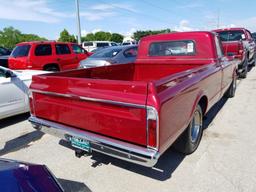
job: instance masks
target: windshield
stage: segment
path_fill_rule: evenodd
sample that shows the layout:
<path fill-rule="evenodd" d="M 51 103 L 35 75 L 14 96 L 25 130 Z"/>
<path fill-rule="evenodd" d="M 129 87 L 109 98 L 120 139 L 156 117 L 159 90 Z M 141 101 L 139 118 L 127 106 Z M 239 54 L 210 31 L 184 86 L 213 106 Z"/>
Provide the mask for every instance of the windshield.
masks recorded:
<path fill-rule="evenodd" d="M 237 41 L 241 40 L 245 38 L 245 35 L 243 31 L 239 31 L 235 30 L 237 31 L 226 31 L 218 32 L 218 33 L 220 37 L 221 41 Z"/>
<path fill-rule="evenodd" d="M 19 45 L 21 46 L 16 46 L 13 51 L 12 50 L 11 56 L 16 57 L 21 57 L 28 56 L 29 51 L 31 46 L 29 45 Z"/>
<path fill-rule="evenodd" d="M 116 49 L 104 49 L 95 53 L 90 57 L 92 58 L 111 58 L 116 56 L 121 50 L 122 49 L 118 49 L 114 48 Z"/>

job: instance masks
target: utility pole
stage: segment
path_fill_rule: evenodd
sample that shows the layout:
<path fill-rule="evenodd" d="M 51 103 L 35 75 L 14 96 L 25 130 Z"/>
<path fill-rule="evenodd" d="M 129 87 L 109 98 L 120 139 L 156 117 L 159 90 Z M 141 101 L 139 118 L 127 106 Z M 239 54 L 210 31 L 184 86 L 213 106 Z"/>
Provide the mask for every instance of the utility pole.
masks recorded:
<path fill-rule="evenodd" d="M 217 30 L 220 26 L 220 9 L 218 9 L 217 20 Z"/>
<path fill-rule="evenodd" d="M 79 6 L 79 0 L 75 0 L 76 2 L 76 10 L 77 24 L 77 36 L 78 44 L 81 45 L 81 30 L 80 21 Z"/>

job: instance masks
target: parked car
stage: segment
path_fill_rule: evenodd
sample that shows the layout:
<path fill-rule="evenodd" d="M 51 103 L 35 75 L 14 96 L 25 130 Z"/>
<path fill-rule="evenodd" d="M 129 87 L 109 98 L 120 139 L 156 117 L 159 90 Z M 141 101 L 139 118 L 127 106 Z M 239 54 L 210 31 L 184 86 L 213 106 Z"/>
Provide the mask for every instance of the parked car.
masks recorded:
<path fill-rule="evenodd" d="M 131 41 L 127 42 L 123 42 L 122 45 L 136 45 L 136 42 L 134 41 Z"/>
<path fill-rule="evenodd" d="M 90 52 L 94 54 L 95 53 L 103 49 L 107 48 L 109 47 L 101 47 L 94 49 Z"/>
<path fill-rule="evenodd" d="M 9 68 L 14 69 L 31 69 L 38 70 L 55 71 L 59 71 L 73 69 L 77 68 L 80 61 L 86 58 L 91 55 L 91 54 L 86 51 L 76 43 L 65 43 L 53 41 L 36 41 L 32 42 L 25 42 L 17 44 L 17 45 L 12 52 L 9 58 Z"/>
<path fill-rule="evenodd" d="M 177 33 L 155 35 L 142 38 L 139 45 L 137 58 L 135 63 L 108 66 L 34 76 L 30 87 L 31 91 L 30 97 L 31 113 L 30 121 L 34 128 L 46 133 L 52 134 L 68 141 L 76 150 L 76 155 L 95 151 L 121 159 L 149 167 L 154 165 L 162 154 L 173 144 L 177 150 L 185 154 L 193 153 L 197 148 L 201 140 L 203 128 L 203 117 L 223 96 L 234 97 L 236 89 L 236 73 L 238 61 L 224 55 L 217 34 L 210 32 L 181 32 Z"/>
<path fill-rule="evenodd" d="M 8 59 L 11 52 L 10 50 L 3 47 L 0 47 L 0 66 L 7 67 L 8 67 Z"/>
<path fill-rule="evenodd" d="M 114 42 L 108 41 L 87 41 L 82 43 L 82 47 L 89 52 L 90 52 L 95 49 L 105 47 L 114 46 L 118 46 L 118 44 Z"/>
<path fill-rule="evenodd" d="M 51 172 L 45 165 L 40 165 L 23 162 L 12 160 L 0 158 L 0 191 L 3 192 L 47 192 L 45 191 L 54 192 L 65 192 L 61 186 L 54 175 Z"/>
<path fill-rule="evenodd" d="M 8 68 L 8 61 L 9 55 L 4 55 L 6 56 L 0 56 L 0 66 Z"/>
<path fill-rule="evenodd" d="M 31 82 L 32 78 L 33 75 L 45 73 L 44 71 L 35 71 L 31 70 L 19 71 L 14 71 L 0 66 L 0 119 L 1 119 L 19 114 L 27 112 L 29 112 L 28 90 L 28 88 Z"/>
<path fill-rule="evenodd" d="M 134 62 L 136 58 L 137 54 L 137 46 L 133 46 L 117 46 L 105 48 L 95 53 L 88 58 L 79 62 L 79 68 L 86 68 L 104 66 L 116 64 L 124 64 Z"/>
<path fill-rule="evenodd" d="M 0 47 L 0 56 L 9 55 L 10 55 L 11 51 L 10 50 L 3 47 Z"/>
<path fill-rule="evenodd" d="M 256 43 L 256 32 L 254 32 L 253 34 L 252 32 L 252 37 Z"/>
<path fill-rule="evenodd" d="M 244 78 L 246 78 L 248 70 L 248 66 L 250 65 L 255 66 L 256 60 L 256 43 L 255 43 L 249 30 L 242 28 L 229 28 L 225 29 L 220 29 L 214 30 L 214 32 L 218 33 L 223 45 L 223 49 L 225 54 L 228 55 L 232 55 L 241 60 L 241 61 L 238 66 L 238 71 L 239 77 Z"/>

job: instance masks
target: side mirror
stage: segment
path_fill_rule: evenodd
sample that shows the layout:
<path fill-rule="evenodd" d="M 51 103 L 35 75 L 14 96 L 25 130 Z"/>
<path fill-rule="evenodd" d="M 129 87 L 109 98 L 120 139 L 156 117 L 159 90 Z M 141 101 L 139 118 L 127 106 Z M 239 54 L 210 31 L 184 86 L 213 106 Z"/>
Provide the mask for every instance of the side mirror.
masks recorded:
<path fill-rule="evenodd" d="M 16 74 L 9 70 L 8 69 L 5 73 L 5 77 L 8 78 L 16 77 Z"/>

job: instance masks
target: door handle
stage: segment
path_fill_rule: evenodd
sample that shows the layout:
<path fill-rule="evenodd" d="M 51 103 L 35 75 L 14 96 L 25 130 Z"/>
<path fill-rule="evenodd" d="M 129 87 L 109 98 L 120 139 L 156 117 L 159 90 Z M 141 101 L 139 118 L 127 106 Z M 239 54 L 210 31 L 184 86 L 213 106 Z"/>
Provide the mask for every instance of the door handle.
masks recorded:
<path fill-rule="evenodd" d="M 62 59 L 58 58 L 55 60 L 59 61 Z"/>

